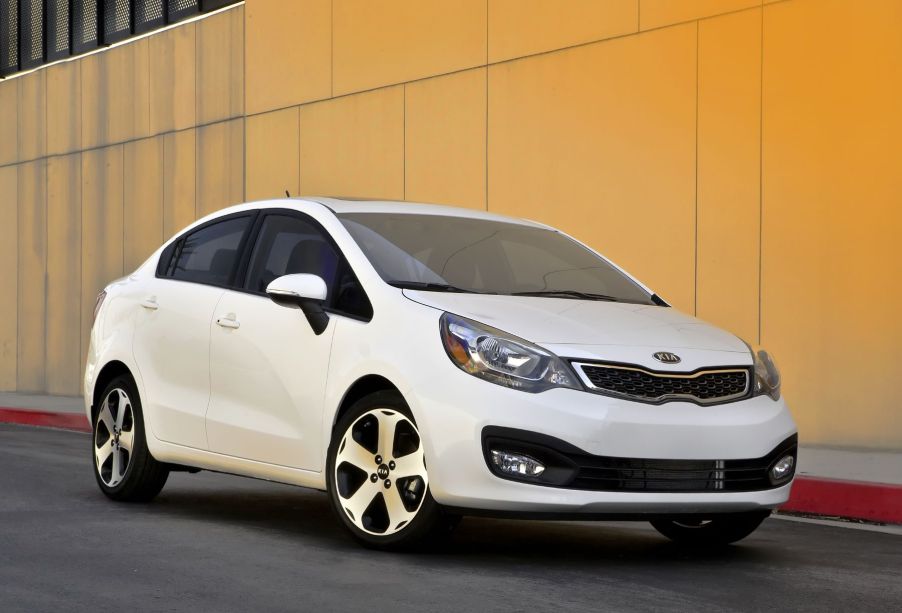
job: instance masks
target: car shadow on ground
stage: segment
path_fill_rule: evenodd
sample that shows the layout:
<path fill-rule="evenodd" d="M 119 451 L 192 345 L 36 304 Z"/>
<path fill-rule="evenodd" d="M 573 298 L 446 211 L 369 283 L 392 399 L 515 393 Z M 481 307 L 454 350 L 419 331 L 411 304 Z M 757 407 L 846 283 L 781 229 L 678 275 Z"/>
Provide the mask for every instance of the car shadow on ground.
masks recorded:
<path fill-rule="evenodd" d="M 450 538 L 432 544 L 426 549 L 400 554 L 392 552 L 378 554 L 415 556 L 439 565 L 508 565 L 512 562 L 541 555 L 545 565 L 566 568 L 631 563 L 666 565 L 675 562 L 696 561 L 705 566 L 738 562 L 773 561 L 773 553 L 751 542 L 717 549 L 696 549 L 678 546 L 665 539 L 644 522 L 553 522 L 465 517 Z M 191 489 L 164 490 L 155 502 L 144 506 L 144 512 L 200 521 L 234 525 L 247 529 L 279 533 L 281 537 L 297 539 L 300 544 L 308 543 L 341 551 L 362 550 L 345 532 L 334 516 L 325 493 L 268 483 L 265 488 Z"/>

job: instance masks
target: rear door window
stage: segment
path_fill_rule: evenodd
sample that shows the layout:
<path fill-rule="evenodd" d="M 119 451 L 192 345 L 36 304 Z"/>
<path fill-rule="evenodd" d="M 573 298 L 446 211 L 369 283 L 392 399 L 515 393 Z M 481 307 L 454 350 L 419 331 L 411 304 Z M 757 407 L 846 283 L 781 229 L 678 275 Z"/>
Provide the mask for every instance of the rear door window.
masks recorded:
<path fill-rule="evenodd" d="M 252 216 L 242 216 L 228 219 L 208 225 L 187 235 L 177 249 L 171 275 L 173 279 L 220 286 L 228 286 L 232 282 L 239 259 L 243 240 L 251 222 Z"/>

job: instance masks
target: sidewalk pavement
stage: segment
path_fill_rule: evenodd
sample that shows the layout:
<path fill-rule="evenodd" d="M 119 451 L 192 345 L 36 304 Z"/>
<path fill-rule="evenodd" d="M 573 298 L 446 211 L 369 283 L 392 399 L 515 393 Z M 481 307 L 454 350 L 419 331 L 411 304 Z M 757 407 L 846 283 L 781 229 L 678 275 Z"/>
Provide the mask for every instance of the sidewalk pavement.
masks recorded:
<path fill-rule="evenodd" d="M 807 446 L 802 445 L 799 450 L 797 476 L 790 501 L 782 507 L 784 511 L 859 519 L 889 523 L 902 523 L 902 451 L 883 451 Z M 82 397 L 60 396 L 0 392 L 0 421 L 89 431 Z"/>

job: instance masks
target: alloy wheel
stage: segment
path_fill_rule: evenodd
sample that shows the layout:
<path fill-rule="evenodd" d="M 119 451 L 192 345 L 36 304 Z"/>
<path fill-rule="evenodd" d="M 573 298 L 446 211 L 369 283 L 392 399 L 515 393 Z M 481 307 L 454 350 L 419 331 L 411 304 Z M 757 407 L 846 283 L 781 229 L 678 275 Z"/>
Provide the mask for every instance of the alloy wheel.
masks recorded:
<path fill-rule="evenodd" d="M 398 411 L 386 408 L 377 408 L 364 413 L 349 426 L 339 445 L 334 463 L 335 481 L 339 504 L 350 521 L 359 529 L 369 534 L 385 536 L 397 533 L 415 518 L 426 496 L 428 481 L 423 450 L 418 430 L 410 418 Z"/>
<path fill-rule="evenodd" d="M 115 388 L 109 392 L 102 404 L 94 426 L 94 446 L 95 466 L 100 478 L 107 487 L 114 487 L 121 483 L 127 473 L 134 447 L 134 433 L 135 425 L 134 412 L 128 395 L 122 388 Z"/>

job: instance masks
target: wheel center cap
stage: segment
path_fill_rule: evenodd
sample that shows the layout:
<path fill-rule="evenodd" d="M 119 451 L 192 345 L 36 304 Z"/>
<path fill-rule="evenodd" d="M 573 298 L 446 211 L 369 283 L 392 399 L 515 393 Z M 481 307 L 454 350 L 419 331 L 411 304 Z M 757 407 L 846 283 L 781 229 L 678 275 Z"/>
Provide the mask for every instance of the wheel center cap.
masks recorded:
<path fill-rule="evenodd" d="M 377 470 L 377 474 L 380 479 L 386 479 L 389 475 L 389 467 L 385 464 L 381 464 Z"/>

